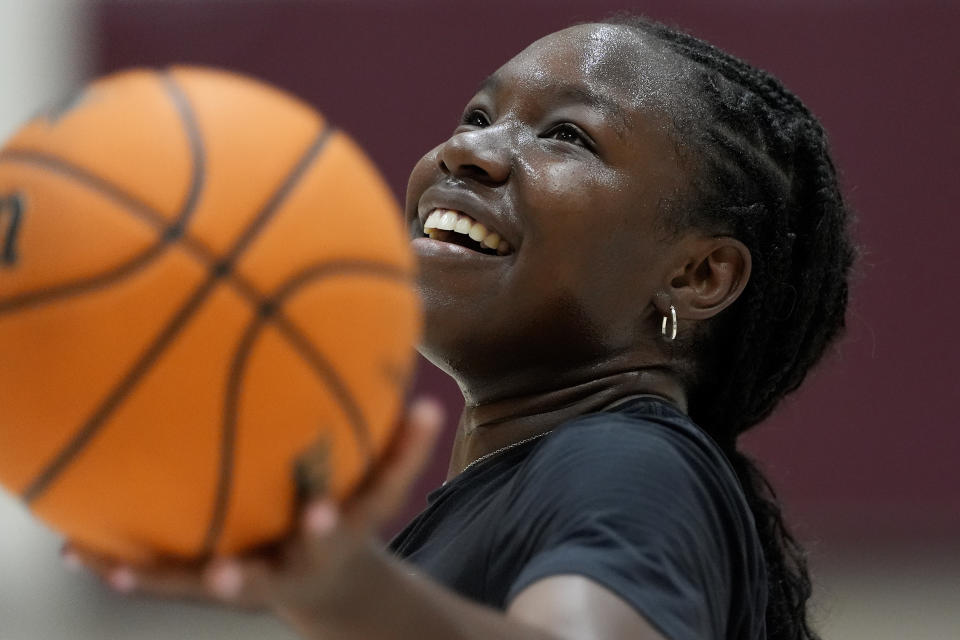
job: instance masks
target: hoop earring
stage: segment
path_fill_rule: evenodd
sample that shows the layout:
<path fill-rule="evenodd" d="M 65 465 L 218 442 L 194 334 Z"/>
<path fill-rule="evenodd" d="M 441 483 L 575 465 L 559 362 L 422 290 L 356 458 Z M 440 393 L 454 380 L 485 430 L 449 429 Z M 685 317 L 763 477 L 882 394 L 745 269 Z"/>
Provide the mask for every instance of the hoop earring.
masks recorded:
<path fill-rule="evenodd" d="M 666 315 L 663 317 L 661 329 L 662 336 L 670 341 L 675 340 L 678 332 L 678 321 L 675 306 L 671 305 L 670 308 L 670 319 L 671 326 L 668 333 L 668 319 Z"/>

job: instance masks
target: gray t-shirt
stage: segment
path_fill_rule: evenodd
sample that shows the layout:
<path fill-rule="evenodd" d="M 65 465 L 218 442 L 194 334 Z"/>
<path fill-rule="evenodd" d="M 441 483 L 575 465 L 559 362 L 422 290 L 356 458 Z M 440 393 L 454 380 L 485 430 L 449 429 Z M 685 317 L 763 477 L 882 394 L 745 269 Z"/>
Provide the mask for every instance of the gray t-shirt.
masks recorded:
<path fill-rule="evenodd" d="M 576 573 L 599 583 L 630 604 L 669 640 L 762 640 L 765 636 L 766 578 L 762 551 L 746 500 L 732 469 L 718 446 L 680 411 L 664 401 L 644 395 L 601 413 L 586 415 L 559 425 L 551 434 L 483 460 L 428 496 L 428 507 L 391 542 L 391 549 L 432 577 L 470 599 L 504 610 L 518 593 L 541 578 Z"/>

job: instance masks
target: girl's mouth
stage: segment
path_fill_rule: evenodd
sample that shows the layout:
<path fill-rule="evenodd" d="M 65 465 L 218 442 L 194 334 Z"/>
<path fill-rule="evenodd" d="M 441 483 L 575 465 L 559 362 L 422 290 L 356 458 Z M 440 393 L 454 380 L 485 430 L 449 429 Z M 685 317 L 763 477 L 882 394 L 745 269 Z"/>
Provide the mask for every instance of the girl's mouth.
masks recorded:
<path fill-rule="evenodd" d="M 425 237 L 454 244 L 489 255 L 498 255 L 502 256 L 511 254 L 514 250 L 507 241 L 502 239 L 497 232 L 474 220 L 464 213 L 449 209 L 436 208 L 429 213 L 425 221 L 423 231 Z"/>

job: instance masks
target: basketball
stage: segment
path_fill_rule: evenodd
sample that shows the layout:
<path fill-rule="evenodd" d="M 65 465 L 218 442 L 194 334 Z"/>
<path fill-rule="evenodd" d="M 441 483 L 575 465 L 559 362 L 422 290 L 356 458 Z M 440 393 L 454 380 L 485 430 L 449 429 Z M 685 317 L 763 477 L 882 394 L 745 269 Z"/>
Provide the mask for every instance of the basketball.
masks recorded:
<path fill-rule="evenodd" d="M 275 88 L 225 71 L 176 67 L 167 71 L 131 70 L 98 80 L 68 101 L 32 119 L 0 151 L 0 485 L 21 499 L 38 518 L 82 546 L 135 562 L 159 555 L 190 559 L 247 550 L 280 537 L 291 528 L 298 500 L 297 463 L 311 451 L 312 488 L 343 501 L 387 447 L 413 366 L 413 346 L 420 330 L 419 305 L 412 286 L 413 263 L 395 199 L 360 147 L 312 108 Z"/>

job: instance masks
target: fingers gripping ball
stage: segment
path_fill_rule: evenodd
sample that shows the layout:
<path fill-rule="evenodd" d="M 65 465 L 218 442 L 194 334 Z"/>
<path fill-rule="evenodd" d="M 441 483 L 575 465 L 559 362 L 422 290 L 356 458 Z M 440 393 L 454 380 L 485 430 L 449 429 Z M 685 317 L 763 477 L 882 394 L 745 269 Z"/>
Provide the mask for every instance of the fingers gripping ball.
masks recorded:
<path fill-rule="evenodd" d="M 411 347 L 419 329 L 418 303 L 410 283 L 413 265 L 394 199 L 373 166 L 352 141 L 304 104 L 264 84 L 223 72 L 182 68 L 166 72 L 128 71 L 96 82 L 68 104 L 28 122 L 0 151 L 0 485 L 23 498 L 36 515 L 80 544 L 133 561 L 157 554 L 191 557 L 240 551 L 284 534 L 295 508 L 294 464 L 305 452 L 315 464 L 307 478 L 336 499 L 347 495 L 386 446 L 413 363 Z"/>

